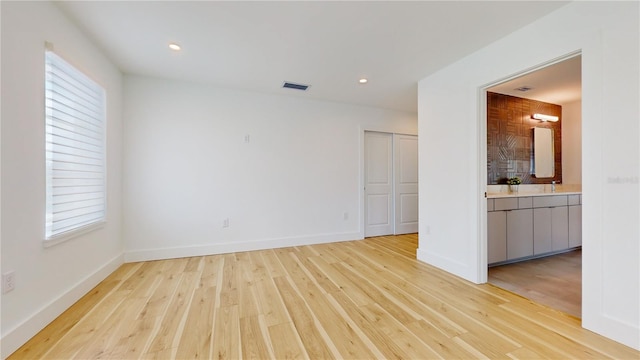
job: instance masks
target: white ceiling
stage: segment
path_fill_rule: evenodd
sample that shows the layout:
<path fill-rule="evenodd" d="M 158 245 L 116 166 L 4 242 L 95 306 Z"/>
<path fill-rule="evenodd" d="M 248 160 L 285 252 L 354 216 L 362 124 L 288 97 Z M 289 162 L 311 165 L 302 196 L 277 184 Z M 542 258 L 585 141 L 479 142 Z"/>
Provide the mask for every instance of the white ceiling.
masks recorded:
<path fill-rule="evenodd" d="M 458 59 L 467 55 L 565 5 L 566 1 L 420 1 L 409 2 L 357 1 L 352 2 L 306 1 L 297 2 L 195 1 L 61 1 L 55 3 L 93 38 L 124 73 L 208 83 L 223 87 L 280 94 L 417 112 L 417 81 Z M 285 80 L 312 85 L 305 93 L 280 87 Z M 175 52 L 168 49 L 168 42 L 180 43 L 183 51 Z M 357 82 L 360 77 L 368 77 L 369 83 L 363 86 Z"/>
<path fill-rule="evenodd" d="M 492 87 L 488 90 L 492 92 L 561 105 L 581 99 L 581 56 L 576 56 L 563 61 L 543 68 Z M 516 89 L 529 86 L 530 90 L 523 92 Z"/>

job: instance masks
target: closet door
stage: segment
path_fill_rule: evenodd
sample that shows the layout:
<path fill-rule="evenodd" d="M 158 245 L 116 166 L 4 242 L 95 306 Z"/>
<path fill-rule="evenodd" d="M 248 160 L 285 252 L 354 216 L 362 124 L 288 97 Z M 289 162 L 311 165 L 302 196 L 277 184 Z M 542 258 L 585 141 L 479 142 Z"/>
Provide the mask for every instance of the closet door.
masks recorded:
<path fill-rule="evenodd" d="M 407 135 L 401 135 L 393 134 L 394 152 L 395 204 L 395 234 L 418 233 L 418 140 L 417 136 Z"/>
<path fill-rule="evenodd" d="M 388 133 L 369 132 L 365 132 L 365 236 L 367 237 L 393 234 L 394 230 L 392 201 L 393 193 L 393 135 Z"/>

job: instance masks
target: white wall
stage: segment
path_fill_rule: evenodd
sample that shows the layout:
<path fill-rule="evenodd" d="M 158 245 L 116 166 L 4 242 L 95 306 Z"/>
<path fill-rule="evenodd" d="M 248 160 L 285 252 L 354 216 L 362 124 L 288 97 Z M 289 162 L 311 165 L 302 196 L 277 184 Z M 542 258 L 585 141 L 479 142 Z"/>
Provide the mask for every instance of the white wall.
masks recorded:
<path fill-rule="evenodd" d="M 362 158 L 364 130 L 379 130 L 411 134 L 417 134 L 417 115 L 413 114 L 335 103 L 222 89 L 206 85 L 134 76 L 125 76 L 125 110 L 124 217 L 125 261 L 133 261 L 238 251 L 362 238 Z M 229 228 L 223 228 L 223 221 L 229 218 Z M 342 217 L 347 211 L 348 219 Z"/>
<path fill-rule="evenodd" d="M 568 103 L 562 104 L 562 166 L 563 184 L 582 184 L 582 121 L 581 108 L 582 104 L 581 100 Z"/>
<path fill-rule="evenodd" d="M 1 313 L 2 357 L 6 357 L 77 300 L 122 263 L 121 217 L 122 75 L 50 2 L 5 2 L 1 4 L 1 73 L 2 107 L 1 170 L 2 274 L 13 269 L 16 275 L 16 289 L 12 292 L 2 295 Z M 107 225 L 102 229 L 48 248 L 43 248 L 45 211 L 44 87 L 44 41 L 53 43 L 56 51 L 103 86 L 107 92 L 107 126 L 108 206 Z"/>
<path fill-rule="evenodd" d="M 638 260 L 640 251 L 638 174 L 639 170 L 639 135 L 638 112 L 640 95 L 639 88 L 639 2 L 573 2 L 559 10 L 422 80 L 419 84 L 420 199 L 420 239 L 418 258 L 474 282 L 486 282 L 486 203 L 483 197 L 486 186 L 486 128 L 481 91 L 483 87 L 578 50 L 582 51 L 583 114 L 582 118 L 583 260 L 583 326 L 640 350 L 640 266 Z"/>

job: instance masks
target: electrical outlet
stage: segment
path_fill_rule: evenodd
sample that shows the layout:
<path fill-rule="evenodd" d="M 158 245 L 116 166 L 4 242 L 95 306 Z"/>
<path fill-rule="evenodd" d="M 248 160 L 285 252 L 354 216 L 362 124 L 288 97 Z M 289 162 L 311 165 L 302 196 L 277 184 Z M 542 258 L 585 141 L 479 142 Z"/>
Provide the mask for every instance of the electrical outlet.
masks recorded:
<path fill-rule="evenodd" d="M 15 271 L 9 271 L 9 272 L 2 274 L 2 293 L 7 293 L 14 290 L 15 288 Z"/>
<path fill-rule="evenodd" d="M 349 213 L 348 212 L 344 212 L 343 215 L 343 220 L 348 220 L 349 216 Z"/>
<path fill-rule="evenodd" d="M 229 226 L 229 218 L 227 218 L 223 220 L 223 228 L 228 228 Z"/>

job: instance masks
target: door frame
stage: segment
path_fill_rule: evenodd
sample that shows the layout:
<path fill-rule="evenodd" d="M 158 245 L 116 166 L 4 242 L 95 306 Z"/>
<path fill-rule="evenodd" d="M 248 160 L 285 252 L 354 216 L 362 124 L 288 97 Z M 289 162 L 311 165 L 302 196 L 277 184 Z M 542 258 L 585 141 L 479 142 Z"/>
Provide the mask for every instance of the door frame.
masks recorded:
<path fill-rule="evenodd" d="M 365 184 L 365 157 L 366 153 L 365 148 L 365 132 L 377 132 L 404 135 L 411 135 L 418 136 L 418 129 L 399 129 L 391 125 L 381 125 L 377 126 L 365 125 L 359 125 L 359 152 L 360 150 L 359 159 L 359 202 L 360 206 L 359 213 L 359 235 L 360 239 L 365 239 L 365 190 L 364 192 Z"/>
<path fill-rule="evenodd" d="M 478 267 L 478 284 L 487 283 L 488 279 L 488 254 L 487 250 L 488 242 L 488 233 L 487 204 L 486 199 L 487 185 L 487 92 L 489 88 L 539 70 L 574 57 L 582 55 L 582 50 L 577 50 L 559 57 L 537 65 L 506 77 L 499 79 L 479 87 L 477 95 L 478 103 L 478 161 L 479 165 L 478 170 L 478 192 L 481 196 L 478 200 L 477 209 L 478 207 L 478 250 L 476 253 L 478 257 L 477 261 Z"/>

